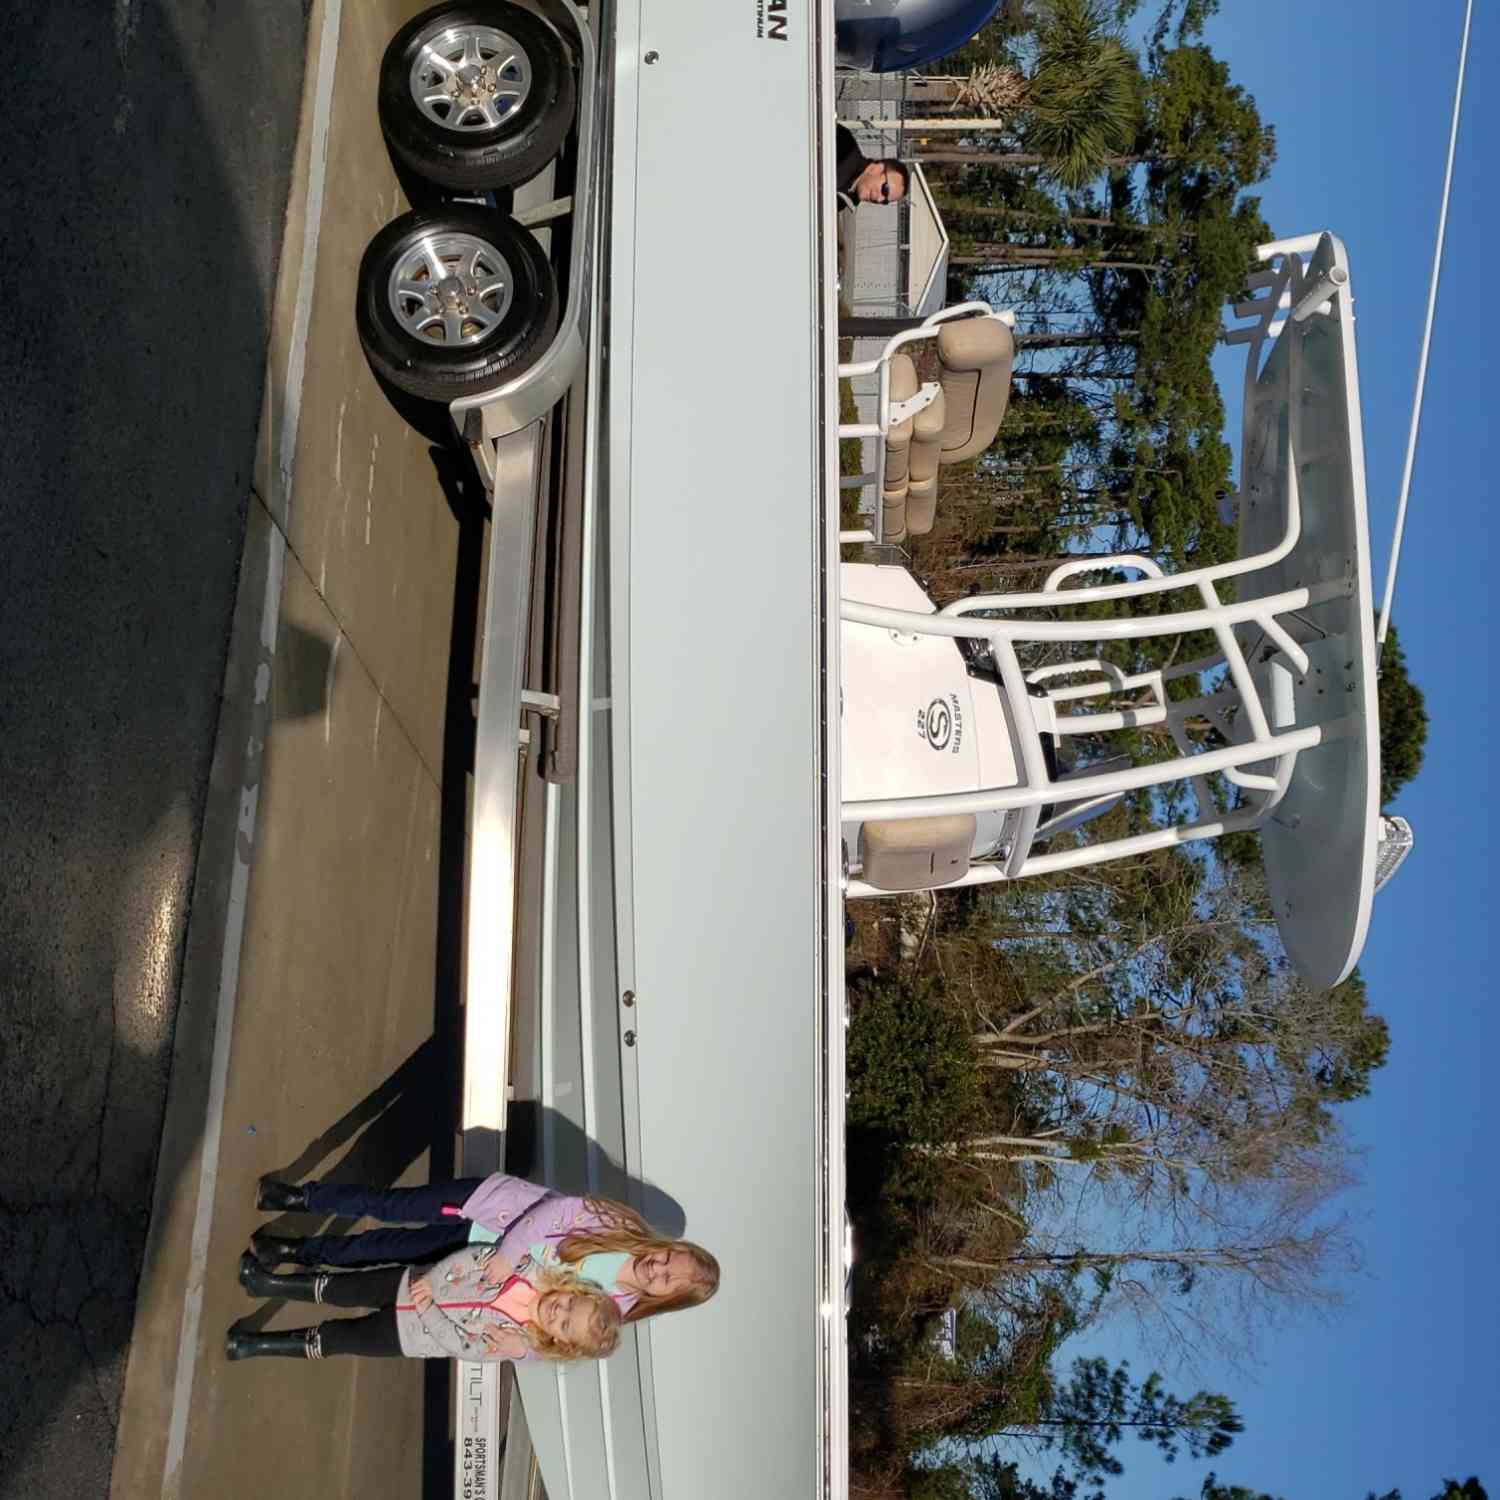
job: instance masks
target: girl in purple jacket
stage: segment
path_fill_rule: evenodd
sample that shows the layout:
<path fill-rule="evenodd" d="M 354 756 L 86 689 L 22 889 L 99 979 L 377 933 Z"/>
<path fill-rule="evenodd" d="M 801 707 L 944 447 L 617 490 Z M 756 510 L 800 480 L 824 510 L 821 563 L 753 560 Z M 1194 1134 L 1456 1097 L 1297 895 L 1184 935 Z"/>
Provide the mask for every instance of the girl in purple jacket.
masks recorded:
<path fill-rule="evenodd" d="M 515 1255 L 533 1255 L 609 1292 L 626 1322 L 702 1303 L 718 1290 L 718 1261 L 699 1245 L 657 1234 L 632 1208 L 609 1199 L 562 1195 L 518 1177 L 497 1173 L 481 1179 L 466 1179 L 412 1188 L 379 1188 L 337 1183 L 288 1184 L 271 1177 L 261 1178 L 257 1203 L 263 1211 L 288 1211 L 368 1218 L 423 1227 L 292 1238 L 260 1232 L 254 1236 L 248 1256 L 268 1271 L 286 1261 L 301 1266 L 355 1266 L 393 1262 L 431 1262 L 471 1244 L 501 1241 L 513 1268 Z"/>

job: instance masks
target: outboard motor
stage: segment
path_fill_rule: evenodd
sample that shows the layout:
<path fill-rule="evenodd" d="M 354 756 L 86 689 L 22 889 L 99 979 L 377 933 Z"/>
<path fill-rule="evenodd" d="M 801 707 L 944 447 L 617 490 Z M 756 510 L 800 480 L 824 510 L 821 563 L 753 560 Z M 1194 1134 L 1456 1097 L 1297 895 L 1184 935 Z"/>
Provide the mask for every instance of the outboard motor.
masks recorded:
<path fill-rule="evenodd" d="M 838 63 L 880 73 L 915 68 L 951 53 L 968 41 L 998 10 L 1002 0 L 837 0 L 835 11 L 835 43 Z"/>

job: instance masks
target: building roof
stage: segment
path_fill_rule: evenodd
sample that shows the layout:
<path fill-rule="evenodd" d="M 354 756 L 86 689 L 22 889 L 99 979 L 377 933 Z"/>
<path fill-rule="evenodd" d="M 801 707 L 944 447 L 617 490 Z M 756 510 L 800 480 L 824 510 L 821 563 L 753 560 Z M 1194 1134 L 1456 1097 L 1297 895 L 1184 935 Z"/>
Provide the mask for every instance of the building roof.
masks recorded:
<path fill-rule="evenodd" d="M 950 242 L 933 193 L 920 164 L 913 163 L 910 193 L 909 238 L 905 299 L 916 314 L 929 315 L 944 306 Z"/>

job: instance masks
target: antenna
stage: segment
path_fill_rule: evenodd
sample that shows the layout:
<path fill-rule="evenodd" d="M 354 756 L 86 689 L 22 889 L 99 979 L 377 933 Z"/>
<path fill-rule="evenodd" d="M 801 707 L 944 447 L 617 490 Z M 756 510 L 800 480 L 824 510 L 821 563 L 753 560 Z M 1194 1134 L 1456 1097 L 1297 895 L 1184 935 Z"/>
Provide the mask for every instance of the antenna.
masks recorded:
<path fill-rule="evenodd" d="M 1415 396 L 1407 445 L 1391 554 L 1386 578 L 1383 603 L 1376 638 L 1377 650 L 1382 651 L 1388 630 L 1421 414 L 1430 344 L 1444 243 L 1472 14 L 1473 0 L 1468 0 L 1461 46 L 1444 185 Z"/>

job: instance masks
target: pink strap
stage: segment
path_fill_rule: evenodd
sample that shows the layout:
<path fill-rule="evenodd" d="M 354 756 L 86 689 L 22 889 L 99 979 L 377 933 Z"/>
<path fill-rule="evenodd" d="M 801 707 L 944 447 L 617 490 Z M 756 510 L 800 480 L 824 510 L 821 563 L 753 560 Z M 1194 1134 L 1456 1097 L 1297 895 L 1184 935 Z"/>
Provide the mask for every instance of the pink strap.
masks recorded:
<path fill-rule="evenodd" d="M 460 1206 L 448 1205 L 444 1205 L 441 1210 L 441 1215 L 449 1217 L 463 1217 L 462 1211 Z"/>

